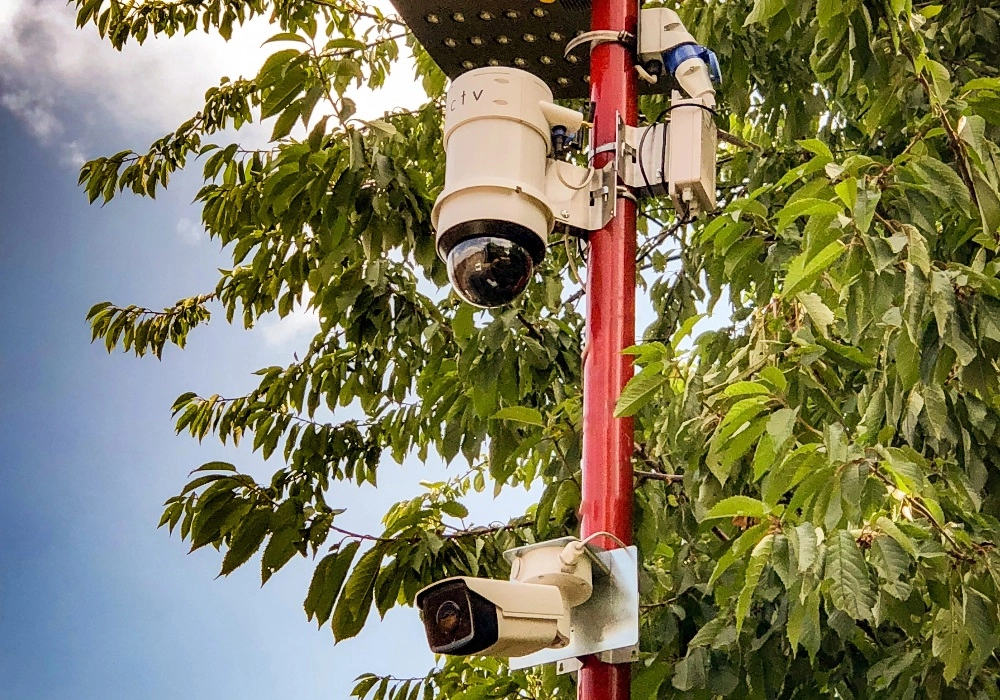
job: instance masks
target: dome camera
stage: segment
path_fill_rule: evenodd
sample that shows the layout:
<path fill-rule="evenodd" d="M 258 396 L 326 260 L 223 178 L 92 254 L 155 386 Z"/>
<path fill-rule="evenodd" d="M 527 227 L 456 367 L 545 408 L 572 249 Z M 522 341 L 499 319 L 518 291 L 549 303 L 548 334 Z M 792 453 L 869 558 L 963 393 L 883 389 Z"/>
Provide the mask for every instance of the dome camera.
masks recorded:
<path fill-rule="evenodd" d="M 556 140 L 562 149 L 572 141 L 582 125 L 583 114 L 551 103 L 552 93 L 542 80 L 527 72 L 511 68 L 497 67 L 472 70 L 455 79 L 447 95 L 444 137 L 446 160 L 445 185 L 432 210 L 432 223 L 437 233 L 436 245 L 439 256 L 446 261 L 450 280 L 460 297 L 479 308 L 507 305 L 525 290 L 537 265 L 543 261 L 549 236 L 555 223 L 549 161 Z"/>

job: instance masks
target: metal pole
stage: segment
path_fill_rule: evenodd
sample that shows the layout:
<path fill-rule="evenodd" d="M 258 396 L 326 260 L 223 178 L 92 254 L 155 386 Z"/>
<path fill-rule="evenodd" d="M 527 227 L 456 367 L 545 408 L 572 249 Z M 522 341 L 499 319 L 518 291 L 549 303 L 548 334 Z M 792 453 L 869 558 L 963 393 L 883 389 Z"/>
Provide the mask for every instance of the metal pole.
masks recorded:
<path fill-rule="evenodd" d="M 586 348 L 584 362 L 583 468 L 582 479 L 581 531 L 583 536 L 606 530 L 629 544 L 632 540 L 633 478 L 632 474 L 633 420 L 613 418 L 614 407 L 623 387 L 633 375 L 632 361 L 620 352 L 635 343 L 635 292 L 636 206 L 630 199 L 618 198 L 616 217 L 605 227 L 591 235 L 588 260 Z M 616 141 L 619 114 L 628 125 L 636 126 L 638 114 L 637 78 L 631 49 L 619 43 L 607 43 L 596 46 L 591 55 L 591 98 L 596 105 L 592 143 L 595 148 Z M 627 700 L 630 696 L 631 669 L 628 664 L 609 665 L 589 658 L 579 673 L 578 700 Z M 592 29 L 637 32 L 639 5 L 638 0 L 592 0 Z M 611 156 L 601 154 L 594 164 L 602 167 Z M 604 537 L 597 542 L 609 548 L 617 545 Z"/>

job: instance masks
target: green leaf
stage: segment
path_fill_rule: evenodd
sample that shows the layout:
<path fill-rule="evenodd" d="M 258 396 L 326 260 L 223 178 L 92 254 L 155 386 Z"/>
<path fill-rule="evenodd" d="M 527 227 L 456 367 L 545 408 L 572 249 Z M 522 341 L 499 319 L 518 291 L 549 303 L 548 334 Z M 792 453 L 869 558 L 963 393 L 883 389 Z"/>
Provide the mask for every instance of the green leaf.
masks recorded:
<path fill-rule="evenodd" d="M 767 427 L 767 432 L 774 442 L 777 447 L 783 446 L 793 434 L 793 430 L 796 423 L 798 413 L 797 409 L 783 408 L 773 413 L 768 420 Z"/>
<path fill-rule="evenodd" d="M 904 228 L 908 238 L 908 261 L 916 267 L 921 270 L 925 277 L 929 277 L 931 273 L 931 263 L 926 240 L 916 227 L 907 225 Z"/>
<path fill-rule="evenodd" d="M 863 233 L 868 233 L 871 227 L 872 221 L 875 215 L 877 207 L 881 198 L 881 192 L 877 189 L 863 188 L 859 188 L 856 203 L 853 208 L 854 218 L 858 229 Z"/>
<path fill-rule="evenodd" d="M 760 414 L 767 410 L 770 402 L 769 394 L 762 396 L 756 396 L 738 401 L 728 411 L 717 429 L 716 436 L 721 443 L 726 441 Z"/>
<path fill-rule="evenodd" d="M 828 200 L 805 197 L 791 201 L 776 214 L 776 227 L 780 230 L 786 229 L 796 218 L 817 216 L 824 217 L 833 217 L 842 212 L 841 206 Z"/>
<path fill-rule="evenodd" d="M 969 191 L 960 177 L 954 169 L 935 158 L 928 156 L 919 156 L 912 158 L 907 167 L 939 197 L 958 207 L 961 212 L 967 213 L 971 211 L 971 197 Z"/>
<path fill-rule="evenodd" d="M 387 136 L 395 136 L 398 132 L 392 124 L 380 119 L 370 121 L 366 123 L 368 126 Z"/>
<path fill-rule="evenodd" d="M 800 643 L 804 647 L 814 663 L 822 638 L 819 609 L 820 597 L 817 591 L 813 591 L 802 601 L 798 595 L 789 595 L 789 609 L 786 627 L 786 633 L 794 655 Z"/>
<path fill-rule="evenodd" d="M 711 508 L 702 520 L 702 522 L 719 519 L 731 519 L 737 517 L 745 517 L 762 518 L 766 516 L 769 511 L 763 502 L 746 496 L 732 496 L 721 501 Z"/>
<path fill-rule="evenodd" d="M 372 606 L 375 583 L 384 554 L 384 546 L 378 544 L 359 559 L 345 585 L 344 590 L 337 603 L 332 617 L 332 631 L 337 642 L 356 636 L 362 629 Z"/>
<path fill-rule="evenodd" d="M 726 627 L 728 623 L 724 616 L 718 616 L 701 627 L 688 644 L 688 648 L 705 647 L 710 647 L 718 636 Z"/>
<path fill-rule="evenodd" d="M 830 582 L 830 598 L 835 606 L 857 620 L 871 620 L 876 599 L 863 554 L 852 536 L 848 532 L 841 530 L 833 534 L 828 541 L 825 572 L 825 579 Z"/>
<path fill-rule="evenodd" d="M 308 40 L 304 37 L 293 32 L 283 32 L 274 35 L 267 39 L 264 44 L 287 41 L 291 41 L 308 44 Z"/>
<path fill-rule="evenodd" d="M 784 373 L 776 367 L 769 366 L 762 369 L 759 374 L 760 378 L 769 383 L 780 393 L 785 393 L 788 384 Z"/>
<path fill-rule="evenodd" d="M 801 303 L 807 314 L 823 336 L 827 338 L 829 326 L 833 324 L 835 320 L 834 312 L 823 302 L 821 297 L 817 294 L 809 292 L 802 292 L 796 295 L 796 299 Z"/>
<path fill-rule="evenodd" d="M 761 383 L 748 381 L 741 381 L 727 386 L 722 394 L 728 398 L 750 395 L 770 395 L 771 391 L 768 387 Z"/>
<path fill-rule="evenodd" d="M 614 413 L 614 417 L 626 417 L 634 415 L 644 406 L 648 403 L 659 388 L 668 381 L 668 377 L 663 374 L 664 365 L 660 362 L 654 362 L 646 367 L 628 382 L 618 400 Z"/>
<path fill-rule="evenodd" d="M 941 385 L 935 383 L 922 386 L 921 394 L 924 399 L 924 406 L 933 437 L 939 440 L 950 434 L 949 419 L 949 413 L 944 391 Z"/>
<path fill-rule="evenodd" d="M 219 539 L 222 529 L 228 519 L 243 503 L 243 499 L 237 498 L 233 492 L 228 490 L 214 493 L 210 498 L 201 498 L 192 524 L 191 535 L 191 552 Z"/>
<path fill-rule="evenodd" d="M 278 570 L 282 568 L 299 550 L 297 544 L 300 535 L 296 528 L 286 527 L 274 531 L 263 552 L 261 565 L 262 585 Z"/>
<path fill-rule="evenodd" d="M 773 546 L 774 536 L 768 533 L 754 548 L 747 566 L 744 584 L 737 601 L 736 610 L 736 624 L 737 636 L 741 632 L 743 623 L 749 611 L 755 591 L 762 573 L 769 560 Z"/>
<path fill-rule="evenodd" d="M 278 141 L 288 136 L 296 122 L 301 115 L 299 107 L 299 103 L 294 103 L 284 110 L 275 121 L 270 139 L 273 142 Z"/>
<path fill-rule="evenodd" d="M 496 412 L 491 418 L 495 420 L 504 420 L 522 423 L 540 427 L 544 427 L 545 423 L 541 414 L 538 410 L 530 407 L 515 406 L 506 407 Z"/>
<path fill-rule="evenodd" d="M 463 504 L 453 501 L 449 501 L 441 505 L 441 510 L 448 515 L 458 518 L 464 518 L 468 517 L 469 513 L 468 509 Z"/>
<path fill-rule="evenodd" d="M 817 529 L 809 522 L 798 524 L 789 534 L 791 544 L 796 557 L 798 573 L 802 574 L 807 573 L 817 559 L 818 551 L 818 542 Z"/>
<path fill-rule="evenodd" d="M 958 675 L 966 659 L 968 644 L 968 638 L 963 629 L 962 614 L 960 610 L 950 609 L 944 609 L 939 611 L 934 621 L 932 645 L 932 652 L 934 657 L 940 659 L 944 664 L 944 676 L 945 682 L 950 684 Z"/>
<path fill-rule="evenodd" d="M 816 342 L 828 351 L 828 357 L 835 363 L 849 369 L 870 369 L 876 365 L 871 358 L 859 349 L 852 346 L 841 344 L 825 338 L 818 338 Z"/>
<path fill-rule="evenodd" d="M 832 161 L 834 156 L 829 146 L 824 142 L 817 139 L 806 139 L 797 141 L 797 144 L 806 150 L 816 155 L 822 156 Z"/>
<path fill-rule="evenodd" d="M 237 470 L 233 464 L 227 462 L 215 461 L 208 462 L 190 472 L 189 475 L 197 472 L 210 471 L 221 471 L 236 472 Z"/>
<path fill-rule="evenodd" d="M 269 530 L 272 514 L 272 510 L 268 507 L 254 509 L 243 521 L 234 533 L 228 550 L 223 560 L 220 575 L 225 576 L 246 562 L 251 556 L 257 552 Z"/>
<path fill-rule="evenodd" d="M 331 612 L 343 585 L 344 581 L 360 545 L 359 540 L 348 543 L 342 550 L 327 555 L 318 563 L 314 572 L 306 598 L 303 604 L 308 620 L 316 619 L 319 628 L 330 618 Z"/>
<path fill-rule="evenodd" d="M 882 580 L 880 584 L 880 589 L 901 600 L 908 599 L 912 590 L 909 574 L 910 558 L 902 547 L 891 536 L 883 535 L 873 539 L 871 550 L 871 561 Z"/>
<path fill-rule="evenodd" d="M 997 627 L 998 629 L 997 605 L 977 590 L 967 587 L 963 587 L 963 628 L 969 638 L 971 644 L 969 664 L 976 669 L 986 662 L 992 655 L 998 644 Z"/>
<path fill-rule="evenodd" d="M 758 543 L 762 537 L 766 535 L 770 526 L 770 522 L 762 522 L 748 529 L 733 542 L 731 546 L 719 559 L 707 585 L 711 588 L 715 583 L 736 561 L 740 559 Z"/>
<path fill-rule="evenodd" d="M 784 9 L 784 0 L 755 0 L 753 9 L 744 22 L 743 26 L 746 27 L 756 23 L 764 23 L 780 12 Z"/>
<path fill-rule="evenodd" d="M 672 681 L 673 687 L 684 692 L 703 688 L 707 685 L 709 667 L 708 658 L 708 652 L 703 648 L 699 647 L 691 650 L 685 658 L 677 662 L 674 668 L 674 675 Z"/>
<path fill-rule="evenodd" d="M 781 295 L 785 298 L 791 298 L 801 291 L 805 291 L 812 283 L 836 261 L 846 249 L 844 245 L 838 241 L 834 241 L 825 247 L 812 258 L 807 259 L 808 251 L 801 254 L 792 260 L 789 266 Z"/>

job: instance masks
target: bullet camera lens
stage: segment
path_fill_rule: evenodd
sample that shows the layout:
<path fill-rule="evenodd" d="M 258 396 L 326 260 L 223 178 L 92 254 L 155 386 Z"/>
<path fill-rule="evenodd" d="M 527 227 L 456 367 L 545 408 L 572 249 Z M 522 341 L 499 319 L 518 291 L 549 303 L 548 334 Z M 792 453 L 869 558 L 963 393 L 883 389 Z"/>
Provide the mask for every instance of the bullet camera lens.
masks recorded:
<path fill-rule="evenodd" d="M 489 308 L 508 304 L 524 291 L 532 276 L 534 265 L 531 255 L 525 248 L 507 239 L 492 237 L 469 238 L 457 244 L 448 254 L 447 263 L 449 277 L 456 291 L 464 300 L 478 307 Z"/>
<path fill-rule="evenodd" d="M 438 609 L 436 615 L 436 623 L 438 628 L 443 634 L 448 636 L 452 635 L 462 622 L 462 609 L 454 602 L 449 600 L 441 604 Z"/>
<path fill-rule="evenodd" d="M 434 653 L 469 655 L 484 650 L 496 643 L 499 637 L 498 614 L 495 606 L 481 596 L 469 590 L 465 583 L 459 580 L 452 580 L 431 588 L 416 601 L 421 613 L 429 646 Z"/>

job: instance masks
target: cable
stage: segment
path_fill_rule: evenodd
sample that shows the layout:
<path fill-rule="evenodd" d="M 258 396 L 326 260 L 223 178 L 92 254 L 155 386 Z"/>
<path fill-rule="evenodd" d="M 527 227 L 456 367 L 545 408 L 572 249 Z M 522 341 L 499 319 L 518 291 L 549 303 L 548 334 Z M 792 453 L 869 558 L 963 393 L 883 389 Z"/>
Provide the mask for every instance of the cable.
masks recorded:
<path fill-rule="evenodd" d="M 665 108 L 658 118 L 659 121 L 661 119 L 667 114 L 676 109 L 684 107 L 693 107 L 701 109 L 710 113 L 714 117 L 717 113 L 714 108 L 699 102 L 687 102 L 680 104 L 672 104 Z"/>
<path fill-rule="evenodd" d="M 578 186 L 572 185 L 565 180 L 557 161 L 555 166 L 557 177 L 562 184 L 569 189 L 578 191 L 587 187 L 592 179 L 594 174 L 596 171 L 592 166 L 588 166 L 588 168 L 584 178 Z"/>
<path fill-rule="evenodd" d="M 668 127 L 665 126 L 663 136 L 662 134 L 661 155 L 661 176 L 665 183 L 670 181 L 667 170 L 666 158 L 667 152 L 667 134 L 666 132 Z"/>
<path fill-rule="evenodd" d="M 634 67 L 638 74 L 641 79 L 650 84 L 656 84 L 658 81 L 658 77 L 649 73 L 642 65 L 636 64 Z"/>
<path fill-rule="evenodd" d="M 656 127 L 656 121 L 653 124 L 649 125 L 644 129 L 638 145 L 638 159 L 640 168 L 640 172 L 642 176 L 648 196 L 652 198 L 654 194 L 644 166 L 643 149 L 645 141 L 650 131 Z"/>
<path fill-rule="evenodd" d="M 560 553 L 559 558 L 562 564 L 568 567 L 575 567 L 586 547 L 591 541 L 597 537 L 604 536 L 614 541 L 634 558 L 634 555 L 628 550 L 629 546 L 623 540 L 608 532 L 604 531 L 600 531 L 592 534 L 583 540 L 578 540 L 567 543 Z"/>
<path fill-rule="evenodd" d="M 585 546 L 591 542 L 595 538 L 602 536 L 606 537 L 617 543 L 621 548 L 628 548 L 628 545 L 621 539 L 611 533 L 604 531 L 600 531 L 592 534 L 579 542 L 580 547 Z"/>
<path fill-rule="evenodd" d="M 635 42 L 635 36 L 629 32 L 625 31 L 620 32 L 612 30 L 596 30 L 580 34 L 568 42 L 564 51 L 564 57 L 568 57 L 574 49 L 585 43 L 590 42 L 591 50 L 600 44 L 617 42 L 625 45 L 630 48 L 634 46 Z"/>

